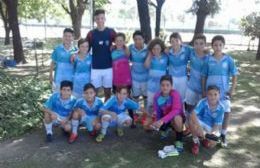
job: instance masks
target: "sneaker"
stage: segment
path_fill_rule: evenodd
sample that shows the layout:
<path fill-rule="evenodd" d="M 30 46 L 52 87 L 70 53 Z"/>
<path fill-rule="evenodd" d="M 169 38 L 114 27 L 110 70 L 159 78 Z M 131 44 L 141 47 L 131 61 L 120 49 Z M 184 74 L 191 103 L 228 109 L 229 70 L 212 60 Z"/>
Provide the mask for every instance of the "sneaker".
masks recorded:
<path fill-rule="evenodd" d="M 210 148 L 210 144 L 209 140 L 205 139 L 202 140 L 202 145 L 206 148 Z"/>
<path fill-rule="evenodd" d="M 192 150 L 192 154 L 194 155 L 198 155 L 199 151 L 199 144 L 197 143 L 193 143 Z"/>
<path fill-rule="evenodd" d="M 176 141 L 175 144 L 176 148 L 179 153 L 183 152 L 183 142 L 179 141 Z"/>
<path fill-rule="evenodd" d="M 96 142 L 100 142 L 98 143 L 102 142 L 105 136 L 104 134 L 100 133 L 96 138 Z"/>
<path fill-rule="evenodd" d="M 221 145 L 224 149 L 225 148 L 227 147 L 227 143 L 226 136 L 227 135 L 221 134 L 220 139 L 221 137 Z"/>
<path fill-rule="evenodd" d="M 124 132 L 122 128 L 117 128 L 117 135 L 120 137 L 124 135 Z"/>
<path fill-rule="evenodd" d="M 165 146 L 163 150 L 159 150 L 158 153 L 158 158 L 159 156 L 162 160 L 163 159 L 169 156 L 178 156 L 179 154 L 179 153 L 176 148 L 169 146 Z"/>
<path fill-rule="evenodd" d="M 78 135 L 74 133 L 71 133 L 71 134 L 68 141 L 70 144 L 74 142 L 75 142 L 78 137 Z"/>
<path fill-rule="evenodd" d="M 52 134 L 47 134 L 46 137 L 46 142 L 52 142 L 53 138 L 52 139 Z"/>

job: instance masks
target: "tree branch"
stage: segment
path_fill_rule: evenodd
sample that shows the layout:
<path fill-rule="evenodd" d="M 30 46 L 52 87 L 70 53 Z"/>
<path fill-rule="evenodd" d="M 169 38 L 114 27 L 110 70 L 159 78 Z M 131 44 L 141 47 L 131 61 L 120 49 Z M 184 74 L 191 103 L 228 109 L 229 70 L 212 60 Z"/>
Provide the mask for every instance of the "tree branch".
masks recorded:
<path fill-rule="evenodd" d="M 61 4 L 62 8 L 69 14 L 71 14 L 71 10 L 70 12 L 69 9 L 63 4 Z"/>
<path fill-rule="evenodd" d="M 150 0 L 148 2 L 149 6 L 150 5 L 156 8 L 157 8 L 157 5 Z"/>

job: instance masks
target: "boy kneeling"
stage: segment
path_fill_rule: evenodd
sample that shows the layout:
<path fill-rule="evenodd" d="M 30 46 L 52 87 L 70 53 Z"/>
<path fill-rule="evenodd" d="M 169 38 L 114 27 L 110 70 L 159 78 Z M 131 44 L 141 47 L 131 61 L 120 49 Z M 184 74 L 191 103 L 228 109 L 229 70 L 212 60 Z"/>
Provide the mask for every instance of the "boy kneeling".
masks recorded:
<path fill-rule="evenodd" d="M 207 92 L 207 97 L 201 100 L 197 105 L 194 110 L 191 114 L 190 121 L 190 128 L 193 136 L 193 140 L 192 153 L 196 156 L 199 152 L 199 143 L 200 145 L 199 137 L 202 141 L 202 145 L 207 148 L 210 148 L 215 146 L 218 139 L 219 134 L 223 120 L 223 118 L 225 110 L 223 105 L 221 104 L 220 99 L 220 91 L 218 87 L 214 85 L 212 85 L 208 87 Z"/>
<path fill-rule="evenodd" d="M 52 134 L 53 136 L 52 128 L 53 124 L 58 125 L 60 125 L 62 129 L 66 132 L 70 132 L 71 130 L 71 126 L 69 122 L 71 112 L 72 112 L 74 104 L 75 104 L 76 100 L 72 95 L 73 83 L 70 81 L 66 81 L 66 80 L 61 82 L 60 87 L 60 93 L 55 93 L 45 102 L 43 111 L 44 113 L 44 123 L 47 135 L 46 136 L 46 141 L 51 143 L 52 139 Z"/>

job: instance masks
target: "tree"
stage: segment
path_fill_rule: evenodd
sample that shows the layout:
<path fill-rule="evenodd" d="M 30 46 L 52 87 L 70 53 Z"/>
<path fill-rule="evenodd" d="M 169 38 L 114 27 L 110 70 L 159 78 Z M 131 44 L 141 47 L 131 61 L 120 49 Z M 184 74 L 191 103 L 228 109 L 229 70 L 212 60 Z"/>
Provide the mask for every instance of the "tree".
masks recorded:
<path fill-rule="evenodd" d="M 260 60 L 260 12 L 254 12 L 243 18 L 241 20 L 241 28 L 246 36 L 249 36 L 253 38 L 258 38 L 258 47 L 256 56 L 256 60 Z"/>
<path fill-rule="evenodd" d="M 64 0 L 57 0 L 55 1 L 62 5 L 63 10 L 64 9 L 66 13 L 70 15 L 72 23 L 72 26 L 74 30 L 75 34 L 75 38 L 78 39 L 81 37 L 81 33 L 82 19 L 84 13 L 90 0 L 69 0 L 69 1 L 68 5 Z M 109 2 L 108 0 L 99 0 L 95 1 L 93 0 L 93 7 L 91 8 L 101 7 L 105 4 Z"/>
<path fill-rule="evenodd" d="M 190 12 L 195 15 L 196 15 L 196 24 L 194 32 L 194 34 L 193 38 L 191 42 L 192 43 L 195 36 L 198 34 L 204 33 L 204 28 L 206 17 L 209 15 L 213 16 L 212 17 L 219 12 L 220 8 L 220 0 L 193 0 L 193 2 L 192 7 L 186 12 Z"/>
<path fill-rule="evenodd" d="M 160 33 L 160 29 L 161 17 L 161 10 L 163 5 L 165 1 L 166 0 L 156 0 L 157 4 L 157 5 L 150 0 L 149 0 L 149 4 L 155 7 L 156 11 L 156 18 L 155 33 L 155 37 L 159 37 Z"/>
<path fill-rule="evenodd" d="M 4 4 L 2 0 L 0 0 L 0 14 L 3 21 L 5 32 L 5 39 L 4 43 L 5 45 L 9 45 L 10 43 L 10 30 L 11 32 L 8 20 L 8 11 L 7 13 L 6 5 Z"/>
<path fill-rule="evenodd" d="M 19 27 L 18 22 L 18 14 L 17 10 L 18 6 L 18 0 L 4 0 L 2 1 L 6 4 L 6 8 L 8 13 L 8 20 L 11 31 L 12 29 L 13 44 L 14 56 L 14 60 L 18 63 L 23 62 L 21 63 L 26 63 L 25 57 L 24 57 L 22 44 Z"/>
<path fill-rule="evenodd" d="M 146 44 L 147 43 L 151 40 L 151 32 L 150 19 L 148 3 L 148 0 L 137 0 L 137 3 L 139 18 L 141 30 L 144 34 Z"/>

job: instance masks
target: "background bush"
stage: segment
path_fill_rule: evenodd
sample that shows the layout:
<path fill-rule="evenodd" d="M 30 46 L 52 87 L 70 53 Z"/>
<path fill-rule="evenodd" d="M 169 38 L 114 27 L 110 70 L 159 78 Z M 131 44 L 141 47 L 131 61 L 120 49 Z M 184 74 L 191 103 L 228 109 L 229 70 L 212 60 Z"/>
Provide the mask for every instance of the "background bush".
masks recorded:
<path fill-rule="evenodd" d="M 33 128 L 40 125 L 40 123 L 42 120 L 42 114 L 41 109 L 43 101 L 47 98 L 45 97 L 50 94 L 50 90 L 47 82 L 44 82 L 35 77 L 14 77 L 7 74 L 7 73 L 0 69 L 0 140 L 4 138 L 20 135 Z"/>

